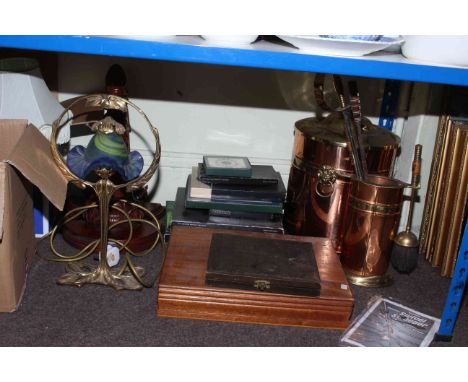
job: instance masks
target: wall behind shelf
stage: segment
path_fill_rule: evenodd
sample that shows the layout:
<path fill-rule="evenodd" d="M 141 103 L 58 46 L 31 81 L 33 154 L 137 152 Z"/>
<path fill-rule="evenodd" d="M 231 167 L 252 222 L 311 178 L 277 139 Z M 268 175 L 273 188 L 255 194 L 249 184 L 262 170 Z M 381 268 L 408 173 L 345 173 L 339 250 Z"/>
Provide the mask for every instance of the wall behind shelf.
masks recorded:
<path fill-rule="evenodd" d="M 95 92 L 103 92 L 105 74 L 111 65 L 117 63 L 123 67 L 127 76 L 127 87 L 130 98 L 144 111 L 159 130 L 161 136 L 162 154 L 159 181 L 153 180 L 150 184 L 153 189 L 152 200 L 163 203 L 174 198 L 177 187 L 184 186 L 191 167 L 201 160 L 203 154 L 246 155 L 255 164 L 271 164 L 282 174 L 283 180 L 287 184 L 292 149 L 294 124 L 297 120 L 315 115 L 316 106 L 313 100 L 313 73 L 307 73 L 183 63 L 69 54 L 59 54 L 59 97 L 61 101 L 74 97 Z M 376 79 L 359 79 L 365 114 L 376 123 L 378 120 L 384 81 Z M 151 138 L 146 133 L 143 139 L 133 138 L 132 146 L 142 152 L 147 159 L 151 157 L 144 140 Z M 135 113 L 131 113 L 131 122 L 135 131 L 145 131 L 143 120 Z M 74 139 L 75 144 L 86 144 L 89 137 Z"/>

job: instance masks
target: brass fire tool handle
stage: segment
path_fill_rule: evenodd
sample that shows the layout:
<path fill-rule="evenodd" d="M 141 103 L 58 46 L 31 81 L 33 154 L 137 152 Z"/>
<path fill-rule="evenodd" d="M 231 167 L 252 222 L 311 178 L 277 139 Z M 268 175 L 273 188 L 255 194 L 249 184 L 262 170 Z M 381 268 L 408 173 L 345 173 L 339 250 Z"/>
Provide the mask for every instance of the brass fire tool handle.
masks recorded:
<path fill-rule="evenodd" d="M 315 76 L 314 81 L 314 94 L 315 100 L 318 106 L 324 111 L 332 111 L 332 108 L 326 103 L 324 95 L 324 88 L 325 74 L 321 73 L 317 73 Z"/>
<path fill-rule="evenodd" d="M 153 281 L 145 282 L 142 277 L 145 272 L 143 268 L 134 265 L 131 256 L 142 257 L 150 253 L 156 246 L 159 241 L 163 247 L 163 258 L 165 253 L 165 249 L 159 224 L 155 216 L 147 209 L 135 203 L 129 203 L 134 207 L 142 210 L 150 219 L 133 219 L 122 209 L 112 206 L 126 218 L 124 222 L 129 224 L 129 237 L 124 241 L 119 241 L 108 238 L 109 230 L 122 222 L 114 223 L 109 228 L 109 211 L 111 197 L 116 190 L 124 188 L 128 191 L 134 191 L 144 186 L 155 173 L 159 165 L 161 149 L 158 130 L 151 123 L 143 111 L 129 100 L 114 95 L 102 94 L 95 94 L 77 98 L 52 125 L 51 146 L 52 155 L 57 165 L 67 179 L 82 188 L 89 187 L 93 189 L 99 199 L 100 223 L 100 238 L 90 243 L 76 255 L 68 256 L 58 253 L 53 244 L 59 225 L 52 230 L 50 236 L 50 246 L 55 257 L 47 260 L 67 263 L 67 273 L 59 278 L 58 283 L 79 286 L 88 283 L 106 285 L 117 289 L 140 290 L 143 286 L 150 287 L 154 284 L 159 272 L 155 276 Z M 129 106 L 137 110 L 143 117 L 147 123 L 155 140 L 155 151 L 153 159 L 147 170 L 141 175 L 126 183 L 114 184 L 110 179 L 113 170 L 106 168 L 100 168 L 95 171 L 101 179 L 94 183 L 80 178 L 71 171 L 57 148 L 57 138 L 63 119 L 71 108 L 78 103 L 85 101 L 87 106 L 124 110 Z M 142 253 L 135 253 L 128 246 L 133 234 L 132 223 L 136 221 L 149 225 L 154 228 L 157 234 L 152 246 Z M 117 245 L 126 252 L 121 266 L 117 268 L 111 268 L 107 261 L 107 246 L 109 241 Z M 122 134 L 117 124 L 105 120 L 94 122 L 90 127 L 92 131 L 99 131 L 104 134 L 113 133 Z M 97 207 L 93 205 L 75 209 L 67 213 L 62 224 L 66 223 L 77 217 L 86 209 Z M 83 263 L 84 259 L 91 255 L 98 248 L 100 253 L 98 267 L 92 264 Z"/>
<path fill-rule="evenodd" d="M 367 179 L 368 170 L 365 147 L 364 139 L 364 135 L 362 131 L 362 115 L 360 99 L 357 83 L 356 81 L 350 81 L 348 84 L 349 87 L 351 111 L 354 119 L 357 141 L 359 148 L 360 161 L 364 179 Z"/>
<path fill-rule="evenodd" d="M 420 187 L 421 168 L 422 146 L 420 143 L 415 146 L 414 158 L 412 164 L 412 170 L 411 189 L 410 202 L 407 222 L 405 231 L 408 232 L 411 230 L 412 220 L 413 216 L 415 199 L 417 194 L 417 191 Z"/>
<path fill-rule="evenodd" d="M 345 133 L 348 141 L 347 145 L 354 164 L 356 175 L 359 180 L 364 180 L 367 176 L 367 165 L 363 166 L 363 162 L 367 159 L 360 157 L 364 154 L 364 149 L 361 149 L 362 143 L 359 139 L 359 135 L 356 130 L 360 128 L 359 126 L 355 126 L 354 117 L 351 110 L 351 106 L 346 104 L 343 85 L 341 77 L 338 75 L 333 75 L 333 81 L 335 89 L 339 97 L 341 107 L 338 111 L 342 113 L 344 120 Z"/>

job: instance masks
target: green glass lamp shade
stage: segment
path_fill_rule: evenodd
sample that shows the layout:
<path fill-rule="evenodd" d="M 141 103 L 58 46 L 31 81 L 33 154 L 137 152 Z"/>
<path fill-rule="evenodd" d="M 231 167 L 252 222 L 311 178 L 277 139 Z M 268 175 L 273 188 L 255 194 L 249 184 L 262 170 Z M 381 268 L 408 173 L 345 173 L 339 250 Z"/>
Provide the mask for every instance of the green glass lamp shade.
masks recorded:
<path fill-rule="evenodd" d="M 80 145 L 73 148 L 67 155 L 67 164 L 69 168 L 74 174 L 83 179 L 95 170 L 99 168 L 110 168 L 119 174 L 124 181 L 129 181 L 139 176 L 143 168 L 144 162 L 141 154 L 137 151 L 128 152 L 127 148 L 123 139 L 119 134 L 113 133 L 106 134 L 99 132 L 93 136 L 86 148 Z"/>

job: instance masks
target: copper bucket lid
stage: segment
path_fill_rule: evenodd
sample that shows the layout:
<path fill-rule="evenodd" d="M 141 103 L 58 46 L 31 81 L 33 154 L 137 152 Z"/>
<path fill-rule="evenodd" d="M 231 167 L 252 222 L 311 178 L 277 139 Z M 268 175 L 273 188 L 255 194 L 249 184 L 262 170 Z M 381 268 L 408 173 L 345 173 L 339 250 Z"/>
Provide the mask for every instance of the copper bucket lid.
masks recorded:
<path fill-rule="evenodd" d="M 296 122 L 294 132 L 295 136 L 294 151 L 295 157 L 305 162 L 318 165 L 329 165 L 338 170 L 354 172 L 347 147 L 347 140 L 344 128 L 344 123 L 343 116 L 339 113 L 333 112 L 325 118 L 320 119 L 313 117 L 302 119 Z M 400 137 L 393 133 L 383 128 L 372 124 L 367 118 L 362 118 L 364 142 L 367 151 L 376 151 L 381 154 L 386 151 L 396 152 L 401 142 Z M 337 157 L 337 152 L 341 153 Z"/>

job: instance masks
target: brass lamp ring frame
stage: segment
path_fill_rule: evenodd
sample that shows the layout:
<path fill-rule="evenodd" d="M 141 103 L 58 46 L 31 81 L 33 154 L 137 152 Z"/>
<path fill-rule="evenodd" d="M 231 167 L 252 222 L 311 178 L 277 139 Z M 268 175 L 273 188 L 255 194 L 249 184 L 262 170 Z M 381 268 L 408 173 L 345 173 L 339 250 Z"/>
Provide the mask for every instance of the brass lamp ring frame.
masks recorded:
<path fill-rule="evenodd" d="M 159 166 L 161 151 L 159 132 L 146 115 L 139 107 L 132 102 L 126 99 L 117 96 L 105 94 L 95 94 L 80 97 L 70 104 L 53 123 L 51 137 L 51 145 L 52 155 L 58 166 L 67 179 L 83 189 L 87 186 L 94 188 L 96 184 L 85 180 L 78 177 L 69 169 L 64 160 L 57 147 L 57 139 L 60 128 L 60 123 L 64 117 L 72 107 L 81 102 L 87 99 L 87 104 L 91 106 L 99 106 L 103 108 L 111 108 L 119 110 L 125 110 L 128 105 L 140 113 L 148 124 L 155 139 L 156 145 L 156 152 L 151 164 L 144 174 L 126 183 L 114 185 L 115 189 L 126 188 L 127 191 L 133 191 L 142 187 L 149 181 L 156 171 Z"/>
<path fill-rule="evenodd" d="M 165 247 L 158 221 L 151 211 L 136 203 L 126 202 L 143 211 L 151 220 L 131 218 L 123 209 L 110 205 L 112 194 L 118 189 L 125 188 L 127 192 L 134 191 L 143 187 L 155 173 L 159 165 L 161 152 L 159 133 L 142 110 L 129 100 L 117 96 L 105 94 L 94 94 L 78 98 L 66 108 L 52 125 L 51 144 L 52 155 L 59 168 L 68 180 L 81 188 L 89 187 L 94 190 L 99 199 L 99 204 L 76 208 L 68 212 L 50 233 L 50 246 L 55 258 L 47 259 L 56 262 L 67 262 L 67 272 L 57 282 L 61 284 L 69 284 L 80 286 L 86 283 L 103 284 L 119 289 L 137 290 L 146 287 L 152 287 L 160 272 L 156 272 L 154 280 L 148 283 L 143 280 L 144 269 L 133 264 L 129 255 L 136 257 L 143 257 L 150 253 L 156 246 L 159 241 L 162 246 L 162 255 L 164 260 Z M 61 127 L 60 123 L 69 110 L 75 105 L 86 100 L 86 105 L 94 108 L 111 109 L 127 111 L 128 104 L 141 114 L 149 126 L 156 143 L 156 151 L 149 167 L 143 174 L 125 183 L 115 185 L 109 178 L 112 174 L 112 170 L 102 168 L 95 170 L 100 179 L 94 183 L 81 178 L 72 172 L 66 164 L 57 147 L 57 137 Z M 75 255 L 67 256 L 60 254 L 55 248 L 53 243 L 59 226 L 73 220 L 89 208 L 100 208 L 100 238 L 89 243 Z M 133 235 L 133 222 L 148 224 L 156 231 L 156 237 L 152 245 L 147 249 L 139 253 L 134 252 L 128 247 Z M 121 136 L 124 132 L 124 127 L 112 119 L 107 117 L 89 126 L 93 132 L 99 131 L 106 134 L 115 132 Z M 111 268 L 107 262 L 107 246 L 109 242 L 116 244 L 120 250 L 125 249 L 125 257 L 122 265 L 117 268 Z M 130 227 L 127 240 L 115 240 L 108 237 L 109 231 L 118 225 L 127 223 Z M 99 266 L 80 263 L 99 248 L 100 255 Z M 109 208 L 115 209 L 126 218 L 109 226 Z"/>

